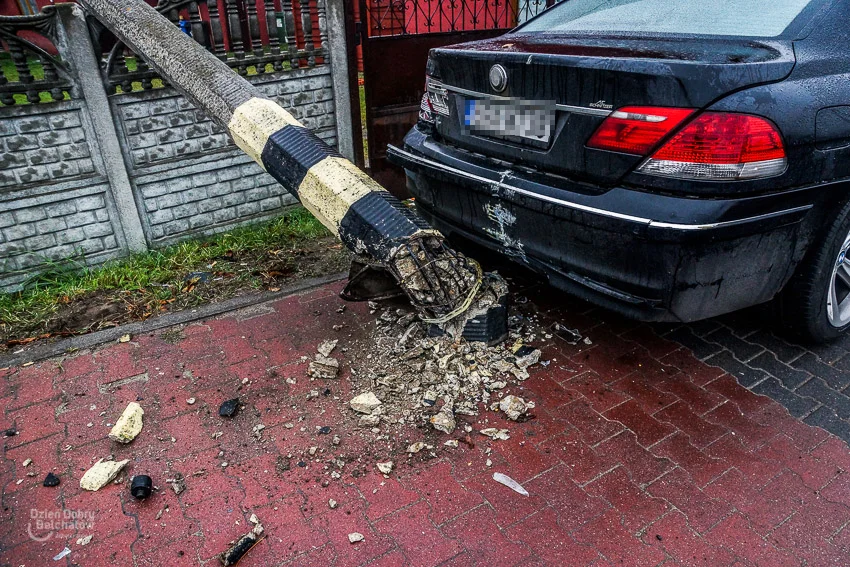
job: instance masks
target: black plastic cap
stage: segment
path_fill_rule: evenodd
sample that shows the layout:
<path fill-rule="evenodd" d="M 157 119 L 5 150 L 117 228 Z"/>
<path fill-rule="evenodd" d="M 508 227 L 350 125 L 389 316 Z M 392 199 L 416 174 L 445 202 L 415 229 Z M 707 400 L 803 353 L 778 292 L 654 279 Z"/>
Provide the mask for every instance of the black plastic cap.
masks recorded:
<path fill-rule="evenodd" d="M 135 475 L 132 480 L 130 489 L 131 495 L 137 499 L 145 499 L 150 496 L 152 489 L 152 479 L 146 475 Z"/>

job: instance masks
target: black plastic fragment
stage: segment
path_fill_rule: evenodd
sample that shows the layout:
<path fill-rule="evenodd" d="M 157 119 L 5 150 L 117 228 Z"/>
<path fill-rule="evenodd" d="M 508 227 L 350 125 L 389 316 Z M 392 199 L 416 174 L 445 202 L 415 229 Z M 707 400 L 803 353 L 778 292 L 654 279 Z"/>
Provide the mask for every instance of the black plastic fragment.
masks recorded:
<path fill-rule="evenodd" d="M 355 259 L 351 263 L 347 285 L 340 294 L 341 299 L 355 302 L 359 301 L 378 300 L 400 297 L 405 294 L 396 280 L 390 272 L 381 266 L 363 263 Z"/>
<path fill-rule="evenodd" d="M 535 348 L 527 345 L 523 345 L 518 348 L 514 354 L 517 358 L 521 358 L 526 356 L 530 354 L 536 350 Z"/>
<path fill-rule="evenodd" d="M 318 434 L 323 435 L 328 434 L 332 431 L 330 426 L 324 426 L 320 428 L 319 427 Z"/>
<path fill-rule="evenodd" d="M 61 481 L 60 478 L 53 473 L 49 471 L 43 482 L 43 487 L 54 487 L 59 485 Z"/>
<path fill-rule="evenodd" d="M 131 494 L 134 498 L 142 500 L 150 496 L 152 489 L 152 479 L 147 475 L 135 475 L 132 480 L 130 490 Z"/>
<path fill-rule="evenodd" d="M 4 431 L 4 437 L 11 437 L 17 435 L 17 431 L 14 427 L 8 429 Z"/>
<path fill-rule="evenodd" d="M 555 323 L 552 327 L 556 336 L 573 346 L 578 344 L 583 338 L 582 334 L 576 329 L 571 329 L 559 323 Z"/>
<path fill-rule="evenodd" d="M 236 565 L 241 559 L 259 540 L 258 536 L 255 533 L 251 532 L 240 538 L 229 550 L 221 554 L 220 558 L 221 564 L 225 567 Z"/>
<path fill-rule="evenodd" d="M 497 345 L 508 338 L 508 311 L 504 305 L 496 305 L 489 308 L 486 312 L 467 321 L 462 332 L 462 337 L 471 342 L 483 342 L 490 346 Z M 439 337 L 445 335 L 445 331 L 433 323 L 428 329 L 428 337 Z"/>
<path fill-rule="evenodd" d="M 222 417 L 233 417 L 237 413 L 239 406 L 239 399 L 235 398 L 226 401 L 222 403 L 219 409 L 219 415 Z"/>

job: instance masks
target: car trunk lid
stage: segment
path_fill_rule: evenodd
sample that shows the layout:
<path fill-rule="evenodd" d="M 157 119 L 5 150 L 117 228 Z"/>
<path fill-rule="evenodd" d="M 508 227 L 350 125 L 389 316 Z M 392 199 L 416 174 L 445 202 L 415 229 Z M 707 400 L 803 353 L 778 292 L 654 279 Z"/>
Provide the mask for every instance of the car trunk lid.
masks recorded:
<path fill-rule="evenodd" d="M 433 50 L 429 67 L 435 78 L 447 88 L 448 115 L 440 118 L 436 130 L 447 143 L 500 160 L 604 187 L 615 183 L 642 161 L 642 156 L 586 148 L 586 143 L 611 111 L 627 106 L 656 106 L 700 109 L 733 92 L 759 84 L 780 81 L 790 73 L 795 63 L 791 42 L 777 41 L 689 38 L 657 39 L 533 33 L 525 35 L 512 34 L 489 40 Z M 536 140 L 501 136 L 496 133 L 469 129 L 470 100 L 501 104 L 554 106 L 554 121 L 547 137 Z M 492 86 L 490 74 L 496 64 L 503 68 L 506 85 L 499 93 Z"/>

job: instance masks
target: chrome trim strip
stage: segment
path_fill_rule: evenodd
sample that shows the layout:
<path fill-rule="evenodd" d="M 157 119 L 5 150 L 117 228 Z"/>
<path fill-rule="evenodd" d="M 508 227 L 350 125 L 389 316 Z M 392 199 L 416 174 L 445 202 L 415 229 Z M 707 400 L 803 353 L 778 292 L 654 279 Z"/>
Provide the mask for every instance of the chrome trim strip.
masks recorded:
<path fill-rule="evenodd" d="M 539 200 L 559 205 L 568 208 L 602 216 L 641 224 L 651 228 L 668 229 L 683 231 L 698 231 L 729 227 L 772 218 L 804 211 L 811 209 L 813 204 L 805 205 L 783 210 L 735 220 L 701 224 L 693 224 L 671 223 L 609 211 L 540 194 L 466 172 L 408 152 L 389 144 L 387 153 L 394 153 L 412 162 L 428 167 L 435 168 L 454 175 L 489 185 L 495 184 L 509 191 L 517 193 Z"/>
<path fill-rule="evenodd" d="M 605 117 L 609 116 L 614 110 L 607 110 L 561 104 L 556 104 L 555 107 L 558 110 L 574 113 Z M 443 83 L 439 83 L 439 87 L 451 92 L 464 95 L 480 98 L 486 98 L 498 100 L 510 100 L 512 97 L 507 97 L 474 91 L 457 87 Z"/>

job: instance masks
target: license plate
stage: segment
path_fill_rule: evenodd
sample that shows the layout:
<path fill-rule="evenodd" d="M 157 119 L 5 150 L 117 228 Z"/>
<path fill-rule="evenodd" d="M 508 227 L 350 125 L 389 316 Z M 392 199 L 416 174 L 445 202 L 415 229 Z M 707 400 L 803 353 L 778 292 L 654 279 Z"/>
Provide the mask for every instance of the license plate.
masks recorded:
<path fill-rule="evenodd" d="M 555 119 L 555 106 L 553 102 L 543 101 L 487 100 L 468 99 L 465 105 L 464 124 L 473 132 L 496 137 L 511 138 L 517 138 L 542 143 L 548 143 L 551 137 Z"/>

